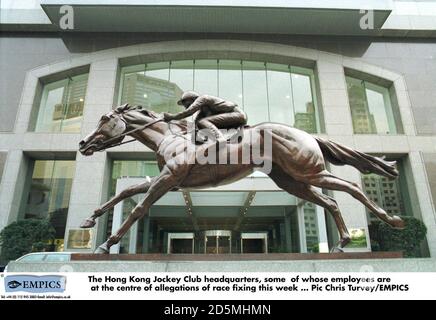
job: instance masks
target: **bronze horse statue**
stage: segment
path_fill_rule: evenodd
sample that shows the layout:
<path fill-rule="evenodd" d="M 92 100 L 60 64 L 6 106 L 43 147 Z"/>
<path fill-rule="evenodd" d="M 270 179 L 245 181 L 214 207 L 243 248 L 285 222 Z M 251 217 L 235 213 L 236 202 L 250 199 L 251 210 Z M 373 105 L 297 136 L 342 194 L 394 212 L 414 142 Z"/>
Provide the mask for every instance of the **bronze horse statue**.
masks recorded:
<path fill-rule="evenodd" d="M 90 156 L 96 151 L 101 151 L 120 144 L 127 135 L 147 146 L 156 153 L 160 174 L 152 178 L 147 177 L 145 182 L 129 187 L 94 211 L 93 215 L 83 221 L 80 227 L 89 228 L 94 226 L 98 217 L 124 199 L 140 193 L 145 193 L 144 200 L 134 208 L 116 233 L 112 235 L 96 249 L 95 253 L 108 253 L 111 246 L 119 242 L 133 224 L 148 213 L 151 206 L 169 191 L 185 188 L 202 188 L 230 183 L 246 177 L 259 167 L 259 160 L 251 156 L 248 163 L 218 164 L 201 164 L 191 160 L 197 152 L 208 152 L 217 147 L 215 142 L 209 142 L 195 148 L 194 154 L 189 154 L 186 145 L 192 144 L 185 120 L 164 122 L 161 115 L 137 106 L 125 104 L 102 116 L 95 130 L 79 142 L 79 151 L 86 156 Z M 337 177 L 326 169 L 326 161 L 336 165 L 351 165 L 363 173 L 373 173 L 393 179 L 399 175 L 394 163 L 365 154 L 334 142 L 313 136 L 301 130 L 277 123 L 261 123 L 244 129 L 245 133 L 237 143 L 228 143 L 216 153 L 229 157 L 238 154 L 240 160 L 243 147 L 255 143 L 263 144 L 266 130 L 271 133 L 271 154 L 263 154 L 271 163 L 271 169 L 268 175 L 281 189 L 304 200 L 309 201 L 326 209 L 333 217 L 340 235 L 340 241 L 334 250 L 341 251 L 350 241 L 349 234 L 335 199 L 321 192 L 317 188 L 347 192 L 362 203 L 376 216 L 394 228 L 404 228 L 404 222 L 399 216 L 390 216 L 380 207 L 368 198 L 357 184 Z"/>

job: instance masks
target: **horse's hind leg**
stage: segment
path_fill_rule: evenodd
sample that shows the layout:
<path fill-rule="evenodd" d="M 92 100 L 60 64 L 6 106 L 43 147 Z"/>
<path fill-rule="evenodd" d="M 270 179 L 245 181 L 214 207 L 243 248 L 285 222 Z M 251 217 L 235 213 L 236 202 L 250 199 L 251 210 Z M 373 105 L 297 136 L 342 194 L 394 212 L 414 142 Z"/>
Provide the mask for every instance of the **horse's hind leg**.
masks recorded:
<path fill-rule="evenodd" d="M 304 200 L 306 200 L 316 204 L 326 209 L 333 217 L 340 235 L 340 240 L 336 248 L 333 248 L 332 251 L 336 249 L 340 250 L 350 242 L 350 237 L 346 226 L 338 206 L 336 200 L 318 191 L 312 186 L 297 181 L 280 170 L 274 169 L 270 175 L 271 179 L 282 189 Z"/>
<path fill-rule="evenodd" d="M 108 210 L 112 208 L 121 201 L 125 199 L 133 196 L 140 193 L 146 193 L 151 185 L 154 179 L 147 177 L 147 181 L 129 187 L 113 197 L 108 201 L 94 211 L 94 214 L 82 221 L 80 228 L 90 228 L 94 227 L 96 223 L 95 219 L 101 216 Z"/>
<path fill-rule="evenodd" d="M 404 228 L 404 221 L 400 217 L 396 216 L 390 216 L 380 207 L 369 199 L 360 188 L 356 183 L 350 182 L 337 177 L 325 170 L 307 179 L 308 183 L 319 187 L 328 189 L 335 190 L 343 191 L 348 193 L 358 200 L 363 204 L 373 213 L 380 219 L 395 228 Z"/>

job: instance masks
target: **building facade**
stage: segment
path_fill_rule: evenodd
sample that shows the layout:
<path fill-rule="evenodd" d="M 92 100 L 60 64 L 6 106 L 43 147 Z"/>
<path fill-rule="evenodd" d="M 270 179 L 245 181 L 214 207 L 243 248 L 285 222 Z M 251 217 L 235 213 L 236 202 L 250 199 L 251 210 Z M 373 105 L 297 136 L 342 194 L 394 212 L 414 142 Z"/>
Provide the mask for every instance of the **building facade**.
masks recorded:
<path fill-rule="evenodd" d="M 363 175 L 351 167 L 329 166 L 333 174 L 360 185 L 369 197 L 392 215 L 413 216 L 423 221 L 427 228 L 427 237 L 420 251 L 421 256 L 436 256 L 436 216 L 434 202 L 436 198 L 436 3 L 432 1 L 358 1 L 314 1 L 309 8 L 298 1 L 274 1 L 265 5 L 249 5 L 243 1 L 205 6 L 195 2 L 180 6 L 172 2 L 94 1 L 85 5 L 84 1 L 43 1 L 2 1 L 0 49 L 1 76 L 0 163 L 0 229 L 19 219 L 48 218 L 56 230 L 55 250 L 90 252 L 120 225 L 123 219 L 140 199 L 140 195 L 124 201 L 102 218 L 91 232 L 80 230 L 79 224 L 105 201 L 128 186 L 158 173 L 153 152 L 136 142 L 86 157 L 78 153 L 78 142 L 95 128 L 101 116 L 122 103 L 138 104 L 157 112 L 175 112 L 180 110 L 176 103 L 183 91 L 193 90 L 235 101 L 248 115 L 249 125 L 267 121 L 284 123 L 364 152 L 397 161 L 400 178 L 393 181 L 374 175 Z M 256 173 L 238 182 L 213 189 L 171 192 L 153 206 L 148 217 L 138 222 L 113 252 L 149 253 L 328 252 L 339 238 L 330 216 L 321 208 L 284 193 L 266 176 Z M 345 250 L 363 252 L 377 249 L 377 239 L 371 237 L 371 230 L 376 222 L 361 204 L 347 194 L 335 191 L 328 193 L 336 199 L 355 241 Z M 63 30 L 60 21 L 64 4 L 74 15 L 74 28 Z M 366 13 L 360 9 L 371 9 L 374 28 L 364 29 L 359 24 Z"/>

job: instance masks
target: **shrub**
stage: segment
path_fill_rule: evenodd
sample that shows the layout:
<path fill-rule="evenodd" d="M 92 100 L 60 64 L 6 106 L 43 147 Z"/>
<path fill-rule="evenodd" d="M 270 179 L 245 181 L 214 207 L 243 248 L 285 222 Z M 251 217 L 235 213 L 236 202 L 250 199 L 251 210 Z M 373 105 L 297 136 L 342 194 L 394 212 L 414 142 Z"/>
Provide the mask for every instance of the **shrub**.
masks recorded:
<path fill-rule="evenodd" d="M 402 230 L 393 229 L 388 224 L 381 222 L 372 223 L 372 237 L 376 242 L 371 244 L 375 251 L 403 251 L 405 257 L 419 257 L 420 255 L 419 248 L 421 243 L 425 238 L 427 229 L 423 222 L 413 217 L 405 216 L 400 217 L 405 221 L 405 228 Z"/>
<path fill-rule="evenodd" d="M 6 261 L 14 260 L 23 255 L 33 251 L 43 251 L 48 248 L 49 243 L 53 241 L 55 233 L 55 230 L 47 219 L 25 219 L 13 223 L 5 227 L 0 233 L 0 244 L 2 249 L 1 256 Z"/>

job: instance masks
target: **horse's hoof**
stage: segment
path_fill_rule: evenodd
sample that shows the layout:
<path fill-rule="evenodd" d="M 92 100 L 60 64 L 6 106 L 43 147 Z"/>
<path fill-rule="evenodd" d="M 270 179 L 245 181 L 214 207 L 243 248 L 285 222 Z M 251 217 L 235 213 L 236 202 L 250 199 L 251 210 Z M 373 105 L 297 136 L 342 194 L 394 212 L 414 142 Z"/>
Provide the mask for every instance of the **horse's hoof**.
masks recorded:
<path fill-rule="evenodd" d="M 91 228 L 95 226 L 96 222 L 95 220 L 91 219 L 86 219 L 81 223 L 80 228 Z"/>
<path fill-rule="evenodd" d="M 103 245 L 99 246 L 94 252 L 94 254 L 109 254 L 109 250 Z"/>
<path fill-rule="evenodd" d="M 330 252 L 331 253 L 342 253 L 344 252 L 343 249 L 337 246 L 333 248 L 332 248 Z"/>
<path fill-rule="evenodd" d="M 393 228 L 401 230 L 405 228 L 405 222 L 401 218 L 397 216 L 393 216 L 390 222 L 389 223 Z"/>

